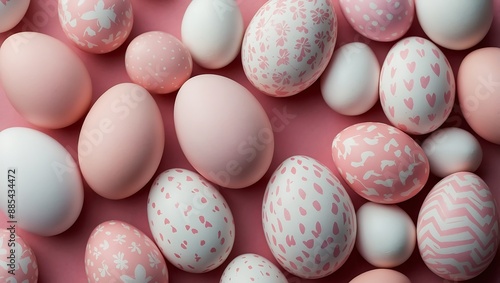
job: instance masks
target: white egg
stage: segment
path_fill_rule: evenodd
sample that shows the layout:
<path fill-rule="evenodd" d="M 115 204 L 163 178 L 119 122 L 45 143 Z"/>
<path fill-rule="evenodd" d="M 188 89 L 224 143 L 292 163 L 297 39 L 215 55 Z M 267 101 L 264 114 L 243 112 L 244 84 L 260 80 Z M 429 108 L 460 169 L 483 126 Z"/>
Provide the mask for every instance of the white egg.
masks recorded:
<path fill-rule="evenodd" d="M 427 138 L 423 142 L 422 147 L 428 158 L 430 165 L 430 171 L 435 175 L 439 177 L 444 177 L 457 172 L 463 171 L 474 172 L 480 165 L 483 157 L 481 146 L 477 139 L 469 132 L 459 128 L 451 127 L 438 130 L 434 132 Z"/>
<path fill-rule="evenodd" d="M 239 54 L 244 31 L 243 17 L 236 0 L 194 0 L 189 5 L 183 17 L 181 27 L 181 33 L 182 41 L 189 50 L 195 62 L 204 68 L 213 69 L 218 69 L 224 67 L 233 61 Z"/>
<path fill-rule="evenodd" d="M 288 283 L 287 279 L 277 266 L 264 257 L 256 254 L 249 253 L 240 255 L 233 259 L 225 269 L 221 278 L 220 283 L 254 282 L 267 283 Z"/>
<path fill-rule="evenodd" d="M 224 198 L 216 188 L 199 174 L 185 169 L 169 169 L 160 174 L 154 182 L 149 194 L 147 209 L 149 225 L 154 239 L 161 251 L 168 261 L 178 268 L 187 272 L 196 273 L 208 272 L 220 266 L 227 258 L 233 247 L 235 234 L 234 220 L 230 209 Z"/>
<path fill-rule="evenodd" d="M 0 33 L 7 31 L 13 28 L 21 21 L 28 9 L 31 0 L 19 0 L 11 1 L 7 0 L 5 1 L 0 1 Z"/>
<path fill-rule="evenodd" d="M 22 229 L 41 236 L 51 236 L 62 233 L 72 226 L 80 214 L 83 204 L 84 194 L 81 176 L 75 161 L 66 149 L 53 138 L 41 132 L 27 128 L 16 127 L 6 129 L 0 132 L 0 183 L 2 196 L 8 196 L 9 200 L 13 200 L 14 207 L 8 205 L 8 201 L 1 201 L 0 208 L 10 220 L 17 220 L 17 226 Z"/>
<path fill-rule="evenodd" d="M 322 96 L 330 108 L 343 115 L 359 115 L 364 113 L 374 106 L 378 99 L 378 86 L 380 70 L 380 65 L 374 53 L 368 45 L 358 42 L 352 42 L 344 45 L 335 51 L 329 64 L 322 75 L 320 84 Z"/>
<path fill-rule="evenodd" d="M 437 44 L 446 48 L 456 50 L 463 50 L 471 47 L 477 44 L 485 37 L 491 26 L 494 14 L 493 0 L 478 0 L 474 1 L 466 0 L 442 0 L 438 1 L 432 0 L 417 0 L 416 3 L 416 12 L 418 20 L 422 28 L 428 37 Z"/>
<path fill-rule="evenodd" d="M 405 262 L 411 255 L 415 247 L 416 239 L 416 229 L 414 223 L 405 211 L 396 205 L 389 205 L 367 202 L 360 207 L 356 213 L 357 217 L 358 228 L 356 243 L 357 248 L 364 259 L 374 266 L 382 268 L 390 268 L 395 267 Z"/>

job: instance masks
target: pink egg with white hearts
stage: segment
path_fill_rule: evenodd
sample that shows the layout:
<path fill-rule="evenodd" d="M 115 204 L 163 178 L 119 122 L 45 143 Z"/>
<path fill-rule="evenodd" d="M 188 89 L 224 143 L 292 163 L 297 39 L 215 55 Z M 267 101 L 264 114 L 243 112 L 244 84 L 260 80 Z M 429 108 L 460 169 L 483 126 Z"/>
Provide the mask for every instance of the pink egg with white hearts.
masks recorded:
<path fill-rule="evenodd" d="M 432 188 L 423 203 L 418 216 L 417 225 L 417 242 L 421 257 L 429 269 L 437 275 L 447 280 L 454 281 L 462 281 L 471 279 L 482 273 L 494 259 L 499 245 L 499 229 L 498 216 L 495 198 L 488 186 L 479 176 L 468 172 L 458 172 L 445 177 Z"/>
<path fill-rule="evenodd" d="M 443 53 L 435 44 L 428 40 L 420 37 L 408 37 L 397 42 L 388 53 L 383 63 L 380 77 L 379 92 L 382 108 L 389 121 L 398 128 L 410 134 L 424 134 L 434 131 L 446 121 L 453 107 L 455 98 L 455 81 L 453 71 L 447 59 Z"/>
<path fill-rule="evenodd" d="M 332 158 L 340 173 L 349 186 L 359 195 L 370 201 L 385 204 L 395 204 L 409 199 L 416 195 L 426 184 L 429 174 L 429 162 L 422 148 L 407 134 L 396 128 L 383 123 L 365 122 L 347 127 L 336 135 L 332 143 Z"/>
<path fill-rule="evenodd" d="M 101 54 L 113 51 L 122 45 L 130 34 L 134 21 L 132 5 L 130 0 L 81 0 L 77 1 L 63 0 L 58 0 L 58 8 L 59 22 L 66 36 L 82 50 L 90 53 Z"/>
<path fill-rule="evenodd" d="M 263 227 L 267 243 L 278 263 L 287 271 L 299 277 L 306 279 L 314 279 L 326 277 L 340 268 L 345 262 L 353 250 L 356 237 L 356 219 L 355 212 L 351 199 L 343 186 L 328 168 L 313 158 L 306 156 L 292 156 L 283 161 L 272 175 L 266 189 L 263 201 L 262 212 Z"/>
<path fill-rule="evenodd" d="M 250 22 L 244 35 L 241 52 L 243 68 L 248 80 L 258 89 L 269 96 L 283 97 L 295 95 L 313 84 L 320 76 L 325 69 L 333 53 L 337 35 L 337 18 L 332 1 L 328 0 L 305 1 L 285 0 L 270 0 L 259 9 Z"/>
<path fill-rule="evenodd" d="M 187 272 L 196 273 L 202 273 L 210 271 L 221 265 L 227 258 L 233 247 L 235 234 L 235 228 L 232 213 L 224 198 L 216 188 L 199 174 L 185 169 L 169 169 L 160 174 L 153 183 L 148 200 L 147 209 L 149 225 L 155 241 L 168 261 L 178 268 Z"/>
<path fill-rule="evenodd" d="M 93 230 L 87 242 L 85 253 L 85 269 L 89 283 L 102 282 L 145 282 L 168 283 L 168 272 L 166 263 L 158 248 L 152 240 L 139 229 L 125 222 L 116 220 L 117 221 L 107 221 L 100 224 Z"/>
<path fill-rule="evenodd" d="M 0 229 L 0 268 L 0 282 L 11 282 L 34 283 L 38 282 L 38 276 L 39 274 L 36 256 L 31 248 L 20 236 L 16 234 L 16 228 L 9 225 L 7 225 L 6 229 Z"/>
<path fill-rule="evenodd" d="M 225 269 L 221 278 L 220 283 L 243 282 L 254 282 L 277 283 L 288 283 L 287 279 L 277 266 L 264 257 L 256 254 L 249 253 L 240 255 L 233 259 Z"/>
<path fill-rule="evenodd" d="M 133 39 L 130 43 L 126 51 L 125 60 L 126 71 L 133 82 L 142 86 L 151 92 L 161 94 L 171 93 L 179 89 L 184 82 L 191 76 L 193 65 L 192 58 L 188 50 L 181 41 L 171 34 L 159 31 L 151 31 L 142 34 Z"/>
<path fill-rule="evenodd" d="M 345 17 L 351 26 L 360 34 L 370 39 L 378 41 L 385 42 L 396 40 L 402 37 L 409 29 L 413 21 L 415 10 L 414 0 L 340 0 L 340 5 Z"/>

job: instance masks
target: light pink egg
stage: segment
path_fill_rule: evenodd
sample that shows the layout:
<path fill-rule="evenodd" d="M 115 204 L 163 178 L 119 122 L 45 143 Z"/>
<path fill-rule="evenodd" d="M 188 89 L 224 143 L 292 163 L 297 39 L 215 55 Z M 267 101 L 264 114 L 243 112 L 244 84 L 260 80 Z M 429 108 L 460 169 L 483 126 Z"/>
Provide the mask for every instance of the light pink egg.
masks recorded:
<path fill-rule="evenodd" d="M 40 127 L 54 129 L 63 128 L 76 122 L 83 116 L 90 106 L 92 95 L 92 83 L 88 70 L 80 58 L 67 46 L 57 39 L 45 34 L 34 32 L 19 32 L 8 37 L 3 43 L 0 49 L 0 81 L 11 104 L 27 121 Z"/>
<path fill-rule="evenodd" d="M 5 32 L 15 27 L 22 19 L 27 11 L 30 4 L 30 0 L 2 0 L 0 3 L 0 33 Z"/>
<path fill-rule="evenodd" d="M 21 237 L 16 234 L 16 229 L 15 225 L 6 225 L 6 229 L 0 229 L 0 268 L 0 282 L 11 282 L 34 283 L 38 282 L 38 274 L 39 274 L 36 256 L 31 248 Z"/>
<path fill-rule="evenodd" d="M 268 245 L 279 264 L 286 270 L 296 276 L 307 279 L 323 278 L 338 270 L 345 262 L 351 253 L 354 246 L 356 235 L 356 219 L 354 207 L 349 196 L 343 186 L 327 167 L 312 158 L 305 156 L 293 156 L 286 159 L 274 172 L 267 186 L 263 200 L 262 213 L 263 228 Z"/>
<path fill-rule="evenodd" d="M 182 42 L 172 35 L 161 31 L 150 31 L 142 34 L 133 39 L 128 46 L 125 57 L 125 62 L 127 73 L 133 82 L 142 86 L 153 93 L 164 94 L 173 92 L 179 89 L 184 82 L 190 77 L 193 65 L 191 56 L 188 49 L 184 46 Z"/>
<path fill-rule="evenodd" d="M 317 80 L 325 69 L 333 53 L 337 35 L 337 19 L 333 5 L 330 0 L 305 1 L 285 0 L 272 0 L 265 3 L 257 12 L 249 24 L 244 36 L 241 53 L 244 72 L 252 84 L 261 91 L 268 95 L 281 97 L 292 96 L 307 88 Z"/>
<path fill-rule="evenodd" d="M 132 225 L 121 221 L 107 221 L 97 226 L 92 232 L 87 243 L 85 253 L 85 271 L 87 275 L 88 282 L 144 282 L 167 283 L 169 280 L 167 266 L 163 257 L 155 243 L 146 235 L 141 231 Z"/>
<path fill-rule="evenodd" d="M 405 275 L 397 271 L 389 269 L 375 269 L 368 271 L 361 274 L 352 279 L 349 283 L 411 283 L 410 279 Z"/>
<path fill-rule="evenodd" d="M 366 122 L 349 126 L 336 135 L 332 143 L 332 157 L 340 173 L 349 186 L 359 195 L 372 202 L 390 204 L 398 203 L 409 199 L 414 196 L 424 187 L 429 175 L 429 162 L 422 148 L 409 136 L 397 128 L 382 123 Z"/>
<path fill-rule="evenodd" d="M 380 78 L 379 92 L 382 108 L 389 121 L 398 128 L 410 134 L 425 134 L 435 130 L 445 122 L 452 110 L 455 98 L 455 81 L 452 68 L 445 56 L 439 48 L 429 40 L 419 37 L 408 37 L 397 42 L 388 53 L 383 63 Z"/>
<path fill-rule="evenodd" d="M 87 52 L 99 54 L 111 52 L 121 46 L 125 41 L 129 35 L 133 25 L 133 12 L 132 5 L 130 0 L 81 0 L 77 1 L 63 0 L 58 0 L 58 6 L 59 22 L 66 36 L 72 41 L 81 49 Z"/>
<path fill-rule="evenodd" d="M 417 222 L 417 241 L 421 257 L 429 269 L 442 278 L 452 281 L 462 281 L 472 279 L 484 271 L 494 259 L 499 245 L 499 232 L 498 215 L 494 196 L 485 182 L 475 174 L 467 172 L 458 172 L 444 178 L 434 186 L 425 199 L 420 210 Z"/>
<path fill-rule="evenodd" d="M 151 231 L 155 241 L 168 261 L 178 268 L 187 272 L 200 273 L 211 271 L 221 265 L 227 258 L 233 247 L 235 235 L 235 229 L 233 217 L 230 209 L 224 198 L 214 186 L 197 173 L 183 169 L 170 169 L 165 171 L 156 178 L 150 191 L 147 205 L 148 219 Z"/>
<path fill-rule="evenodd" d="M 345 16 L 350 25 L 358 32 L 364 36 L 370 39 L 384 42 L 396 40 L 402 37 L 409 29 L 413 21 L 415 9 L 413 0 L 396 0 L 392 1 L 382 0 L 340 0 L 340 5 Z"/>
<path fill-rule="evenodd" d="M 287 279 L 277 266 L 263 256 L 249 253 L 240 255 L 233 259 L 225 269 L 221 278 L 220 283 L 247 282 L 283 283 L 288 283 Z"/>

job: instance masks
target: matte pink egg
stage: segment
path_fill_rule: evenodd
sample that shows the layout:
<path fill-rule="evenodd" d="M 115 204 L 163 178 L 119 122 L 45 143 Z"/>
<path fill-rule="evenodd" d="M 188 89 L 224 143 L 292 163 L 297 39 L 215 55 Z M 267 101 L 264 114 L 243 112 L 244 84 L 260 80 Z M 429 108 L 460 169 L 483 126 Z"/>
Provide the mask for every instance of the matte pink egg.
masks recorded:
<path fill-rule="evenodd" d="M 0 229 L 0 267 L 0 280 L 3 282 L 11 282 L 34 283 L 38 282 L 38 277 L 39 273 L 37 259 L 32 249 L 20 236 L 16 234 L 16 230 L 9 225 L 5 225 L 7 229 Z"/>
<path fill-rule="evenodd" d="M 458 97 L 461 110 L 465 119 L 474 132 L 486 140 L 496 144 L 500 144 L 500 112 L 499 108 L 500 102 L 500 67 L 497 63 L 500 59 L 500 48 L 494 47 L 490 47 L 475 50 L 469 53 L 463 60 L 460 66 L 457 78 Z"/>
<path fill-rule="evenodd" d="M 171 93 L 179 89 L 184 82 L 191 76 L 193 65 L 192 59 L 189 51 L 182 42 L 172 35 L 161 31 L 150 31 L 142 34 L 133 39 L 130 43 L 126 51 L 125 58 L 125 64 L 127 72 L 133 82 L 142 86 L 151 92 L 161 94 Z"/>
<path fill-rule="evenodd" d="M 204 177 L 214 183 L 227 188 L 244 188 L 256 183 L 267 171 L 270 165 L 274 150 L 274 135 L 269 118 L 257 99 L 245 87 L 230 79 L 217 75 L 208 74 L 196 76 L 188 80 L 179 90 L 176 99 L 174 109 L 174 121 L 176 133 L 182 150 L 191 165 Z"/>
<path fill-rule="evenodd" d="M 340 173 L 349 186 L 358 194 L 368 200 L 376 203 L 393 204 L 407 200 L 414 196 L 424 187 L 429 175 L 429 162 L 422 148 L 409 136 L 397 128 L 382 123 L 364 122 L 347 127 L 336 135 L 332 143 L 332 157 Z"/>
<path fill-rule="evenodd" d="M 411 283 L 410 279 L 405 275 L 397 271 L 389 269 L 375 269 L 363 273 L 359 275 L 352 279 L 349 283 Z"/>
<path fill-rule="evenodd" d="M 106 282 L 145 282 L 168 283 L 169 279 L 167 267 L 166 263 L 158 248 L 152 240 L 140 230 L 132 225 L 121 221 L 107 221 L 98 225 L 92 232 L 87 242 L 85 253 L 85 270 L 87 277 L 89 283 Z"/>
<path fill-rule="evenodd" d="M 87 52 L 99 54 L 111 52 L 121 46 L 130 34 L 133 24 L 133 12 L 132 5 L 130 0 L 91 0 L 81 1 L 59 0 L 58 5 L 59 22 L 66 36 L 72 41 L 81 49 Z"/>
<path fill-rule="evenodd" d="M 29 122 L 40 127 L 54 129 L 66 127 L 74 123 L 82 117 L 89 108 L 92 96 L 92 86 L 91 79 L 86 67 L 79 57 L 67 46 L 57 39 L 44 34 L 33 32 L 21 32 L 8 37 L 3 43 L 0 49 L 0 81 L 12 106 Z"/>
<path fill-rule="evenodd" d="M 417 223 L 417 241 L 421 257 L 429 269 L 437 275 L 447 280 L 454 281 L 462 281 L 471 279 L 482 273 L 494 259 L 499 245 L 499 231 L 498 214 L 494 195 L 486 183 L 477 175 L 467 172 L 458 172 L 445 177 L 433 187 L 425 199 L 419 213 Z"/>
<path fill-rule="evenodd" d="M 89 112 L 82 126 L 78 143 L 78 152 L 80 168 L 87 183 L 97 194 L 109 199 L 121 199 L 132 195 L 144 187 L 153 176 L 157 169 L 161 160 L 164 148 L 165 135 L 162 117 L 158 106 L 153 98 L 145 89 L 138 85 L 130 83 L 123 83 L 114 86 L 101 95 Z"/>
<path fill-rule="evenodd" d="M 358 32 L 362 35 L 373 40 L 385 42 L 396 40 L 402 37 L 409 29 L 413 21 L 415 10 L 414 0 L 397 0 L 393 1 L 379 0 L 340 0 L 340 5 L 345 16 L 350 25 Z"/>

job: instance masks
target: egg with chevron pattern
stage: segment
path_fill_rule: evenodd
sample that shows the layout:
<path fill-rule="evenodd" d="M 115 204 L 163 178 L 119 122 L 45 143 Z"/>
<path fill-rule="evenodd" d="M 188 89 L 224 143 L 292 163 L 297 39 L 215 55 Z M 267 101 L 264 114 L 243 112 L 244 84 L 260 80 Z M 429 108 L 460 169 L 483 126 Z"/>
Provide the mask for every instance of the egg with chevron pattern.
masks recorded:
<path fill-rule="evenodd" d="M 467 172 L 459 172 L 447 176 L 435 185 L 425 199 L 419 213 L 417 224 L 417 236 L 418 246 L 422 259 L 430 270 L 439 276 L 449 281 L 461 281 L 468 280 L 477 276 L 487 268 L 494 258 L 499 244 L 499 233 L 498 216 L 494 196 L 485 182 L 477 175 Z"/>

